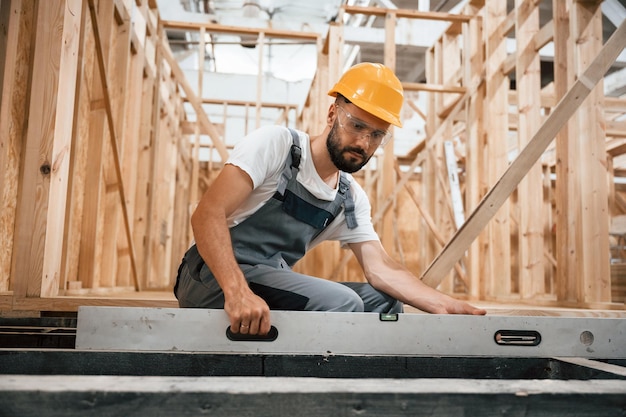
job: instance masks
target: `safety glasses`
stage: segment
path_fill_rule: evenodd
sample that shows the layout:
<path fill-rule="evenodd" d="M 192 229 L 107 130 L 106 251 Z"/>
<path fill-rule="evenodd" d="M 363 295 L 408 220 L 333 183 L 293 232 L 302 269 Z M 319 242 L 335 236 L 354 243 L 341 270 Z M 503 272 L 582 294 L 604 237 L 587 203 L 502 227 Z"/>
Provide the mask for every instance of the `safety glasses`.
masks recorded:
<path fill-rule="evenodd" d="M 369 142 L 370 146 L 385 146 L 391 137 L 391 132 L 387 131 L 388 130 L 375 129 L 371 127 L 365 122 L 351 115 L 349 112 L 339 105 L 335 104 L 336 108 L 341 110 L 343 117 L 343 122 L 338 112 L 337 120 L 340 127 L 346 131 L 347 133 L 356 137 L 367 137 Z"/>

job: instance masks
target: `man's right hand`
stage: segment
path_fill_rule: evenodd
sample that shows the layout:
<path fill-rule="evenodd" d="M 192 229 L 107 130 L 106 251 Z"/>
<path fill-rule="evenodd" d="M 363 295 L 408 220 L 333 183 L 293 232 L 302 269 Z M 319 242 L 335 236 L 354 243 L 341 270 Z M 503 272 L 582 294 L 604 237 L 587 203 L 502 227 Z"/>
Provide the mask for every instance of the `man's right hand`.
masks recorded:
<path fill-rule="evenodd" d="M 225 297 L 224 311 L 228 314 L 231 324 L 230 326 L 233 333 L 237 333 L 255 335 L 266 335 L 269 331 L 271 326 L 270 317 L 270 309 L 266 302 L 261 298 L 248 289 L 235 296 Z"/>

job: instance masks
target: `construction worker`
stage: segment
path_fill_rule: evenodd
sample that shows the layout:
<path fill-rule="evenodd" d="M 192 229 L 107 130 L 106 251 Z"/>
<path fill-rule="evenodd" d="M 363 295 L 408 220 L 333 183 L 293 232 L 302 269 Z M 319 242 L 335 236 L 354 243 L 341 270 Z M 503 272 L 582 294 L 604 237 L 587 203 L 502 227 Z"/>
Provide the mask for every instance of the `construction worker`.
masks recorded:
<path fill-rule="evenodd" d="M 224 308 L 230 319 L 231 332 L 245 334 L 266 334 L 270 328 L 270 310 L 402 312 L 404 303 L 430 313 L 485 314 L 483 310 L 439 292 L 423 283 L 386 253 L 371 223 L 371 207 L 366 194 L 350 174 L 362 168 L 378 148 L 388 141 L 390 123 L 401 128 L 400 113 L 403 102 L 403 90 L 400 82 L 390 69 L 380 64 L 360 63 L 348 69 L 328 94 L 336 98 L 329 108 L 323 133 L 313 136 L 281 126 L 262 127 L 246 136 L 236 145 L 224 167 L 201 199 L 191 218 L 195 242 L 185 255 L 180 267 L 174 291 L 181 307 L 202 308 Z M 336 240 L 352 250 L 362 268 L 367 282 L 339 283 L 294 272 L 290 269 L 310 249 L 324 240 Z"/>

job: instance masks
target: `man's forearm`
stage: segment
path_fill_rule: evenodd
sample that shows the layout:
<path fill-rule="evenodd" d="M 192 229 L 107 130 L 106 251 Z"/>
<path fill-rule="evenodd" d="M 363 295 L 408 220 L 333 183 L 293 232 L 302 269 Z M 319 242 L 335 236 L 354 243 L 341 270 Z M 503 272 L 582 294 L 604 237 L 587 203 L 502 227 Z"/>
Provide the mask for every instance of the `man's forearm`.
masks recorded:
<path fill-rule="evenodd" d="M 243 287 L 248 288 L 246 281 L 238 265 L 232 249 L 232 243 L 228 227 L 227 226 L 225 216 L 213 217 L 198 219 L 195 214 L 192 220 L 192 226 L 197 247 L 199 253 L 213 274 L 218 283 L 222 289 L 226 297 L 241 291 Z"/>

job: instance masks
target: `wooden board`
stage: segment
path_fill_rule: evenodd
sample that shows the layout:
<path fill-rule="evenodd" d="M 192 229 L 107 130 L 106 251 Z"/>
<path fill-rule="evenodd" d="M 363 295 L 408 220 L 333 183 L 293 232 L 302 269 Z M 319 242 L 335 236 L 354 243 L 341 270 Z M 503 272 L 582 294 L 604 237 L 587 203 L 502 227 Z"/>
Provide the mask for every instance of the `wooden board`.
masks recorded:
<path fill-rule="evenodd" d="M 204 414 L 219 416 L 291 417 L 360 415 L 393 417 L 398 416 L 466 415 L 477 416 L 525 415 L 530 416 L 574 415 L 581 416 L 619 416 L 626 405 L 626 381 L 604 380 L 593 381 L 479 380 L 423 379 L 406 380 L 307 378 L 203 377 L 195 378 L 173 377 L 91 376 L 30 376 L 16 375 L 0 378 L 0 407 L 7 415 L 32 416 L 83 416 L 89 414 L 104 416 L 134 415 L 151 417 L 161 415 L 190 416 Z"/>

